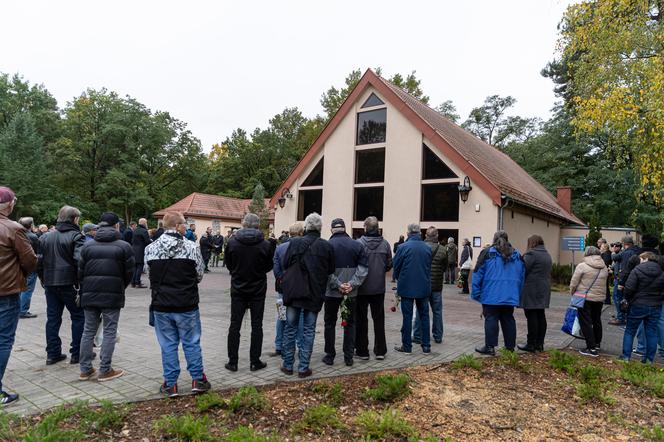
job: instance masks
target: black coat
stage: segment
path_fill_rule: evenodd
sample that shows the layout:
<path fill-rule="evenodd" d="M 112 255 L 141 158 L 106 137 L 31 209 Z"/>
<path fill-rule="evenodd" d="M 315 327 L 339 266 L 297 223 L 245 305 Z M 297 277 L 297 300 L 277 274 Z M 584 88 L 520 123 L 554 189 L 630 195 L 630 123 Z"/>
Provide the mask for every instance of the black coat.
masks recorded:
<path fill-rule="evenodd" d="M 123 308 L 125 303 L 125 290 L 131 281 L 135 266 L 133 248 L 120 238 L 119 232 L 113 227 L 106 226 L 99 228 L 93 241 L 88 241 L 81 251 L 81 257 L 78 263 L 78 275 L 81 286 L 81 308 L 115 309 Z"/>
<path fill-rule="evenodd" d="M 540 245 L 528 250 L 523 256 L 526 271 L 524 284 L 521 293 L 521 297 L 520 306 L 525 309 L 545 309 L 549 307 L 551 295 L 551 281 L 552 259 L 544 246 Z"/>
<path fill-rule="evenodd" d="M 145 227 L 140 225 L 134 230 L 132 238 L 132 242 L 131 242 L 134 254 L 136 264 L 144 264 L 144 255 L 146 246 L 152 242 L 149 237 L 149 233 Z"/>
<path fill-rule="evenodd" d="M 225 264 L 231 274 L 231 296 L 254 297 L 265 296 L 267 288 L 267 278 L 266 273 L 272 271 L 274 249 L 270 243 L 264 239 L 263 233 L 257 229 L 248 229 L 244 228 L 237 231 L 228 242 L 225 253 Z"/>
<path fill-rule="evenodd" d="M 309 248 L 303 260 L 308 272 L 311 292 L 307 299 L 300 299 L 292 301 L 291 306 L 301 308 L 308 311 L 319 312 L 323 305 L 329 276 L 335 272 L 335 259 L 333 249 L 329 242 L 320 238 L 320 232 L 313 231 L 306 234 L 305 236 L 293 238 L 289 241 L 289 246 L 284 259 L 284 269 L 288 268 L 297 261 L 297 256 L 303 254 Z"/>
<path fill-rule="evenodd" d="M 209 260 L 212 254 L 212 250 L 214 249 L 213 236 L 206 234 L 202 235 L 201 239 L 199 241 L 202 256 L 204 260 Z"/>
<path fill-rule="evenodd" d="M 658 262 L 646 261 L 634 267 L 630 274 L 624 287 L 624 296 L 631 304 L 642 305 L 657 307 L 662 304 L 664 287 L 664 273 Z"/>
<path fill-rule="evenodd" d="M 39 276 L 44 286 L 74 286 L 78 280 L 77 273 L 78 269 L 77 266 L 80 256 L 80 252 L 85 243 L 85 238 L 78 226 L 68 222 L 60 222 L 56 224 L 56 230 L 46 233 L 40 237 L 40 246 L 41 254 L 38 267 Z"/>

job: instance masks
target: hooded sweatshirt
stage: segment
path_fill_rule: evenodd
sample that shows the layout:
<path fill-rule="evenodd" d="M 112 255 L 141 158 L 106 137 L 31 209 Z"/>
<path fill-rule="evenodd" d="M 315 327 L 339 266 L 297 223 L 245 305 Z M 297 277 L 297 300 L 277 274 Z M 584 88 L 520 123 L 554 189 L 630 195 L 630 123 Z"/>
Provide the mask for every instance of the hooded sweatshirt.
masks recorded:
<path fill-rule="evenodd" d="M 260 230 L 252 228 L 244 228 L 237 231 L 229 241 L 225 253 L 225 264 L 231 274 L 231 296 L 252 297 L 265 297 L 267 289 L 267 273 L 273 269 L 273 259 L 274 249 L 272 245 L 264 239 L 264 235 Z"/>
<path fill-rule="evenodd" d="M 570 283 L 570 296 L 576 292 L 587 293 L 586 301 L 603 302 L 606 296 L 606 281 L 608 277 L 608 271 L 603 260 L 600 255 L 584 256 L 584 261 L 578 264 L 575 270 Z"/>
<path fill-rule="evenodd" d="M 646 261 L 636 266 L 631 272 L 625 285 L 624 292 L 625 297 L 631 304 L 657 307 L 661 305 L 664 295 L 664 272 L 658 262 Z"/>
<path fill-rule="evenodd" d="M 357 241 L 364 247 L 368 265 L 368 273 L 363 283 L 360 287 L 358 293 L 360 296 L 365 295 L 376 295 L 385 293 L 385 275 L 392 267 L 392 255 L 389 243 L 379 235 L 366 234 Z"/>

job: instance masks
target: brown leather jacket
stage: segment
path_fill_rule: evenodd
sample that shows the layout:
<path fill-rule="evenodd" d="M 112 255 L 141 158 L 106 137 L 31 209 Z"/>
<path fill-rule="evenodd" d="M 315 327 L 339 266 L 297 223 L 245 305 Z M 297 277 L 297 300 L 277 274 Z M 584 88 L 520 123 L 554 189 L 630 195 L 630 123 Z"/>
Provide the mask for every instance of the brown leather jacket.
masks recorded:
<path fill-rule="evenodd" d="M 26 275 L 35 270 L 37 265 L 37 257 L 26 235 L 25 230 L 21 225 L 0 214 L 0 296 L 4 296 L 16 294 L 26 290 Z"/>

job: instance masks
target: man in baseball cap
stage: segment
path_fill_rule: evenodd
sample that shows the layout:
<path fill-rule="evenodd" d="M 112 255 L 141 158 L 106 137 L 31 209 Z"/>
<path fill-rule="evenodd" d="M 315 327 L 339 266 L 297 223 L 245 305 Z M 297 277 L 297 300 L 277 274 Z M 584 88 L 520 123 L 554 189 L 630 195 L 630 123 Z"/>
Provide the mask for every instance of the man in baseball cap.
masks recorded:
<path fill-rule="evenodd" d="M 20 311 L 20 292 L 27 290 L 25 276 L 34 271 L 37 265 L 37 257 L 26 234 L 25 228 L 20 224 L 8 219 L 15 206 L 17 200 L 13 191 L 7 187 L 0 187 L 0 407 L 17 400 L 19 395 L 8 393 L 2 390 L 2 380 L 14 342 Z"/>

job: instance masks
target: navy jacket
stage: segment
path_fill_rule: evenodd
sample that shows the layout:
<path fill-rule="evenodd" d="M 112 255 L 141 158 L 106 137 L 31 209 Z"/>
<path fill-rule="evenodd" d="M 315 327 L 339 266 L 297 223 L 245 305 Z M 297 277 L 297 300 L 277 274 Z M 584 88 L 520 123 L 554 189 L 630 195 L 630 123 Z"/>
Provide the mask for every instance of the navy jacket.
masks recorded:
<path fill-rule="evenodd" d="M 348 282 L 353 286 L 353 290 L 347 295 L 351 297 L 357 295 L 357 289 L 364 281 L 368 272 L 368 262 L 366 253 L 364 247 L 358 242 L 354 240 L 345 232 L 334 233 L 328 242 L 334 250 L 335 270 L 334 274 L 330 276 L 326 296 L 340 298 L 342 296 L 338 289 L 342 284 Z"/>
<path fill-rule="evenodd" d="M 410 234 L 408 240 L 399 246 L 393 261 L 394 269 L 394 276 L 397 281 L 397 292 L 399 296 L 406 298 L 424 298 L 429 296 L 431 292 L 431 273 L 432 251 L 430 247 L 424 242 L 419 234 Z"/>

